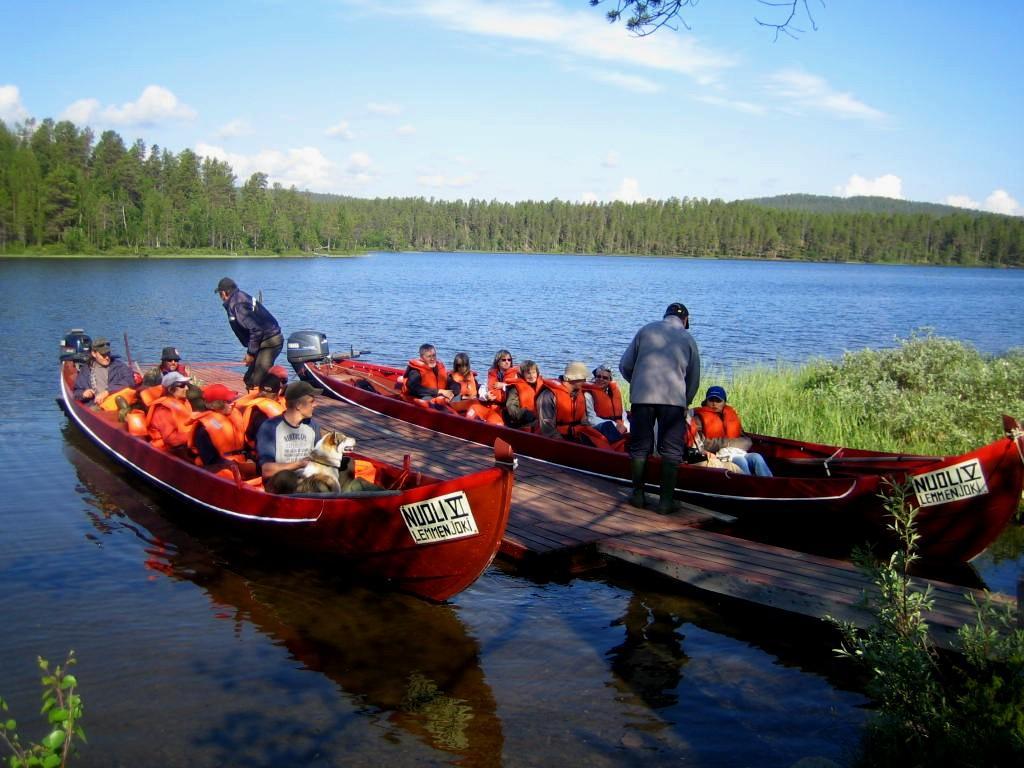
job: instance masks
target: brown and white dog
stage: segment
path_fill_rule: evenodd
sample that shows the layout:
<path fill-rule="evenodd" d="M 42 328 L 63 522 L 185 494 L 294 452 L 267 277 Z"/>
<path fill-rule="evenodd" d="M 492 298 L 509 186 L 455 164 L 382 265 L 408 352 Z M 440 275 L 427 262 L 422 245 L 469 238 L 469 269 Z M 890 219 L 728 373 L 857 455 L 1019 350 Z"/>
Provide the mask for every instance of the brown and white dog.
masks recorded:
<path fill-rule="evenodd" d="M 339 432 L 330 431 L 322 435 L 309 456 L 309 463 L 304 466 L 300 472 L 295 493 L 313 493 L 340 494 L 342 489 L 341 483 L 342 465 L 344 461 L 345 452 L 354 449 L 356 443 L 355 439 Z"/>

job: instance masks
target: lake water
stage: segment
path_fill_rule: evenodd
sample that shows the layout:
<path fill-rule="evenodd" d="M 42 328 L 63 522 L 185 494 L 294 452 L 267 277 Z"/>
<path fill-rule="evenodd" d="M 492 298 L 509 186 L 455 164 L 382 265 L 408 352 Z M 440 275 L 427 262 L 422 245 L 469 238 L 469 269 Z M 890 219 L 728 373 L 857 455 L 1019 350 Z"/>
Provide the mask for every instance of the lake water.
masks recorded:
<path fill-rule="evenodd" d="M 405 596 L 378 593 L 266 552 L 239 550 L 209 534 L 187 514 L 127 476 L 70 428 L 57 406 L 57 344 L 71 326 L 111 338 L 118 353 L 128 332 L 134 357 L 151 362 L 164 345 L 178 345 L 187 360 L 237 360 L 241 354 L 212 288 L 226 274 L 251 293 L 260 290 L 287 333 L 307 328 L 326 332 L 333 349 L 372 349 L 371 360 L 399 364 L 431 340 L 445 361 L 465 349 L 481 371 L 499 346 L 556 374 L 568 358 L 614 364 L 633 332 L 675 300 L 688 304 L 706 366 L 801 360 L 891 344 L 924 325 L 993 353 L 1024 344 L 1020 325 L 1005 316 L 1024 292 L 1024 272 L 847 265 L 475 254 L 378 254 L 354 260 L 0 260 L 1 388 L 10 403 L 0 435 L 0 688 L 26 736 L 39 738 L 37 654 L 58 662 L 70 647 L 77 651 L 89 743 L 74 764 L 82 766 L 347 765 L 601 765 L 790 766 L 809 756 L 846 764 L 866 717 L 866 702 L 848 668 L 829 655 L 835 639 L 814 625 L 688 596 L 669 584 L 618 571 L 557 582 L 531 581 L 498 564 L 448 605 L 429 605 Z M 989 587 L 1012 592 L 1024 568 L 1020 527 L 974 564 Z"/>

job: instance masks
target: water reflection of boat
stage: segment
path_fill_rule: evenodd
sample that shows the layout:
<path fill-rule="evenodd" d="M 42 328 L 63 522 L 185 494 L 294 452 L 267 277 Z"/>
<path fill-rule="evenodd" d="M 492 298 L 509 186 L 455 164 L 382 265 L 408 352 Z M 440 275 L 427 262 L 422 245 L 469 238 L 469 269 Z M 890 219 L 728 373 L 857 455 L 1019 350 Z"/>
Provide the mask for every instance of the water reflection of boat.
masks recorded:
<path fill-rule="evenodd" d="M 66 453 L 91 501 L 90 521 L 100 536 L 127 530 L 144 542 L 145 566 L 156 577 L 191 582 L 207 593 L 217 618 L 235 622 L 248 622 L 309 670 L 323 674 L 364 705 L 385 712 L 388 720 L 432 747 L 457 756 L 455 763 L 468 766 L 500 765 L 504 736 L 493 694 L 480 665 L 480 648 L 451 605 L 430 603 L 402 594 L 375 591 L 339 581 L 333 572 L 294 564 L 285 569 L 277 561 L 268 563 L 264 552 L 250 557 L 192 524 L 166 519 L 154 503 L 96 461 L 97 450 L 70 428 L 66 434 Z"/>
<path fill-rule="evenodd" d="M 131 435 L 114 413 L 88 408 L 72 396 L 76 364 L 64 361 L 60 379 L 62 404 L 70 419 L 96 444 L 146 481 L 214 518 L 237 528 L 243 535 L 271 540 L 275 546 L 331 557 L 369 578 L 387 583 L 398 589 L 433 600 L 445 600 L 472 584 L 492 561 L 500 545 L 508 519 L 513 477 L 512 452 L 504 442 L 495 443 L 495 466 L 449 479 L 431 478 L 406 466 L 395 466 L 361 454 L 352 454 L 373 464 L 375 483 L 386 489 L 334 496 L 319 494 L 276 495 L 243 480 L 234 463 L 234 478 L 224 477 L 153 446 L 148 439 Z"/>

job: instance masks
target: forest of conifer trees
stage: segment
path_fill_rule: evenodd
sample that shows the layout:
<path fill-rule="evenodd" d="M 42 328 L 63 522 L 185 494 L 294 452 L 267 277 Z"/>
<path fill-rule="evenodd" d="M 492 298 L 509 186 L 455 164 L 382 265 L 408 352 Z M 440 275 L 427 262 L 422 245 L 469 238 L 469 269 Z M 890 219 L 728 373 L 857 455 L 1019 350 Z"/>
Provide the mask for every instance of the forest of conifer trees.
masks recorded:
<path fill-rule="evenodd" d="M 448 201 L 419 198 L 366 199 L 307 193 L 268 184 L 267 174 L 255 173 L 240 185 L 228 163 L 198 156 L 188 148 L 177 153 L 139 140 L 128 147 L 115 131 L 104 131 L 97 142 L 91 130 L 50 119 L 9 128 L 0 120 L 0 254 L 156 254 L 190 252 L 249 254 L 345 253 L 366 250 L 409 250 L 620 254 L 997 266 L 1024 266 L 1024 220 L 1016 217 L 971 213 L 814 212 L 773 208 L 751 202 L 682 198 L 634 203 Z"/>

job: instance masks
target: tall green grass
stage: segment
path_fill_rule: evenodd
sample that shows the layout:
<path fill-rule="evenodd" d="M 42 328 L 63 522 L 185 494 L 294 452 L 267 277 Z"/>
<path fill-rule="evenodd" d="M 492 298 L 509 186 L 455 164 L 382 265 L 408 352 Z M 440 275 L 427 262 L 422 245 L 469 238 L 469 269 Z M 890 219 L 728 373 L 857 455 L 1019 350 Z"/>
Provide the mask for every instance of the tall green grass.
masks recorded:
<path fill-rule="evenodd" d="M 1016 349 L 999 356 L 985 356 L 964 342 L 938 337 L 925 330 L 900 341 L 894 349 L 848 352 L 838 361 L 814 360 L 802 366 L 757 366 L 735 369 L 730 381 L 713 369 L 702 376 L 701 396 L 708 385 L 721 384 L 727 388 L 730 403 L 738 410 L 747 431 L 815 442 L 867 449 L 946 455 L 961 453 L 990 442 L 1002 434 L 1001 413 L 1024 417 L 1024 349 Z"/>

